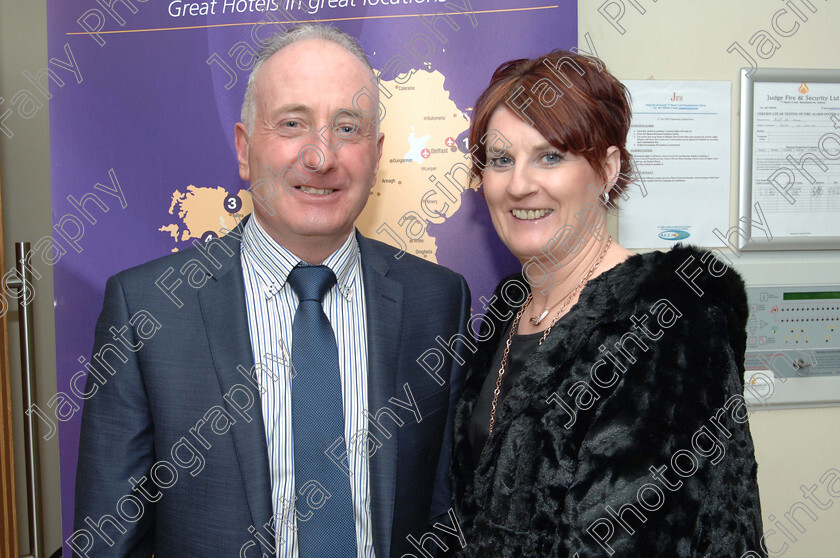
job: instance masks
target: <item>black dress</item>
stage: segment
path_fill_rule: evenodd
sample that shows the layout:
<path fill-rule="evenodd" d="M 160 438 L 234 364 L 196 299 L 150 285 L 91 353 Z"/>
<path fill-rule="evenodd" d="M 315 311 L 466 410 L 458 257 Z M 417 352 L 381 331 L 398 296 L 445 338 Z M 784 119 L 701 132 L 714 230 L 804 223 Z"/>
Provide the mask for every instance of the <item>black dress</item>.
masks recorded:
<path fill-rule="evenodd" d="M 470 423 L 469 440 L 472 450 L 473 463 L 477 464 L 488 437 L 490 416 L 494 394 L 505 346 L 510 333 L 511 323 L 506 331 L 490 365 L 490 371 L 487 375 L 474 407 Z M 522 335 L 515 334 L 512 339 L 505 372 L 501 386 L 497 405 L 497 409 L 501 407 L 507 394 L 515 383 L 525 365 L 526 360 L 536 350 L 543 332 Z"/>

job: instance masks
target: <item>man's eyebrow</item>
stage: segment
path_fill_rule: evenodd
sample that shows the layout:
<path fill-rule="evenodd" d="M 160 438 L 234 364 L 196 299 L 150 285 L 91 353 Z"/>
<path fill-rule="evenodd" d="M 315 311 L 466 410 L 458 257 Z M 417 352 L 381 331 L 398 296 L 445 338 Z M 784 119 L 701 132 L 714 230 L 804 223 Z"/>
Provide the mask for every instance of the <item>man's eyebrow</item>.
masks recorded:
<path fill-rule="evenodd" d="M 337 119 L 342 115 L 351 117 L 361 122 L 366 118 L 369 118 L 369 116 L 354 108 L 341 108 L 336 111 L 333 116 L 333 120 Z"/>
<path fill-rule="evenodd" d="M 276 108 L 271 112 L 271 116 L 275 118 L 279 115 L 289 113 L 302 113 L 308 115 L 312 113 L 312 109 L 306 105 L 300 104 L 287 104 Z"/>
<path fill-rule="evenodd" d="M 272 119 L 276 119 L 278 116 L 290 113 L 300 113 L 310 117 L 314 113 L 313 109 L 308 105 L 297 103 L 281 105 L 271 112 Z M 360 122 L 364 122 L 365 120 L 370 118 L 370 115 L 366 114 L 355 108 L 340 108 L 331 116 L 331 121 L 339 120 L 342 116 L 354 118 Z"/>

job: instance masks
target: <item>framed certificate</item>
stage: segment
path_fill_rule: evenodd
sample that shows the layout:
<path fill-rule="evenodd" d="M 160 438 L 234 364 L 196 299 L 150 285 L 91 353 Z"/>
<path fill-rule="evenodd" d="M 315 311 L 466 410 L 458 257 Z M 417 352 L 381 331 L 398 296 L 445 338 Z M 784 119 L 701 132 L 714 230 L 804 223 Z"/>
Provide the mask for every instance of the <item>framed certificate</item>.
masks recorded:
<path fill-rule="evenodd" d="M 749 75 L 749 68 L 741 68 L 740 207 L 738 228 L 732 227 L 726 235 L 731 239 L 737 234 L 739 250 L 754 250 L 840 249 L 840 70 L 790 69 L 756 69 Z"/>

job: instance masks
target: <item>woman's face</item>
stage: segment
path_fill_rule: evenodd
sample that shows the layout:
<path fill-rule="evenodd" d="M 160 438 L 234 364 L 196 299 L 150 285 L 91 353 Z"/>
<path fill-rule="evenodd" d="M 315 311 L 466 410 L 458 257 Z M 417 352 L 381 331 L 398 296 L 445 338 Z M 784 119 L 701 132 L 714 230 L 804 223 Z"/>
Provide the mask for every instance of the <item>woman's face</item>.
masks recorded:
<path fill-rule="evenodd" d="M 597 195 L 604 190 L 604 180 L 583 156 L 559 152 L 534 128 L 504 107 L 495 110 L 488 123 L 488 130 L 496 130 L 512 145 L 503 155 L 488 153 L 487 165 L 483 174 L 483 186 L 491 217 L 498 235 L 511 252 L 523 263 L 535 256 L 544 259 L 541 251 L 548 246 L 560 261 L 564 255 L 556 253 L 563 242 L 557 243 L 551 239 L 565 226 L 570 226 L 588 242 L 592 237 L 592 228 L 604 235 L 605 214 Z M 604 176 L 612 177 L 618 172 L 619 158 L 617 147 L 609 147 L 605 158 Z"/>

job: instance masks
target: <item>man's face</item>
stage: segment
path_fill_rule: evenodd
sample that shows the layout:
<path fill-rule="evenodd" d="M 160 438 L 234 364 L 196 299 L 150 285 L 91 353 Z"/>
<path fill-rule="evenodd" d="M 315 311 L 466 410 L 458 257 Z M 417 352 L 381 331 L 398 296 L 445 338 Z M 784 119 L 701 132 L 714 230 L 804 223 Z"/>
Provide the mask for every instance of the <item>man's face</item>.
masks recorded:
<path fill-rule="evenodd" d="M 257 73 L 254 85 L 256 112 L 253 131 L 250 135 L 242 123 L 237 124 L 235 134 L 240 176 L 251 183 L 254 197 L 254 211 L 259 222 L 272 238 L 309 263 L 319 263 L 337 249 L 353 230 L 354 222 L 365 206 L 376 177 L 384 135 L 377 132 L 375 121 L 377 106 L 371 99 L 376 97 L 376 86 L 370 81 L 371 73 L 360 60 L 335 43 L 318 39 L 307 39 L 283 48 L 266 61 Z"/>

